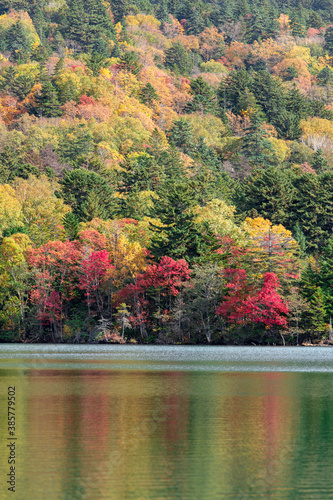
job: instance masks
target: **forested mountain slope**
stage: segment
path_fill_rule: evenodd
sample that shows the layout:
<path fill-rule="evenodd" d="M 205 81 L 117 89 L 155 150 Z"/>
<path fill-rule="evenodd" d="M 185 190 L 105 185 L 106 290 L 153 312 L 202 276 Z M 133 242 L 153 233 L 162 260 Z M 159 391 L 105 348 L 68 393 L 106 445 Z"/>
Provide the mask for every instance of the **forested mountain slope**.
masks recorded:
<path fill-rule="evenodd" d="M 77 342 L 103 340 L 122 342 L 124 338 L 145 342 L 296 343 L 304 338 L 327 339 L 333 307 L 333 9 L 330 1 L 310 2 L 216 2 L 65 0 L 2 0 L 0 10 L 0 341 Z"/>

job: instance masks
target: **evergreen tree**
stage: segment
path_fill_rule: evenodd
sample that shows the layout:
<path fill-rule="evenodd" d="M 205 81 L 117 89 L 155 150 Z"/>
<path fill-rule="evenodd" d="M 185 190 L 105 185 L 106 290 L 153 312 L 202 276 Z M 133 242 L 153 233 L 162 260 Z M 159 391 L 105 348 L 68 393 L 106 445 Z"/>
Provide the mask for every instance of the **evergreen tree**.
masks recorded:
<path fill-rule="evenodd" d="M 325 306 L 325 296 L 321 288 L 317 287 L 315 292 L 310 299 L 310 310 L 309 314 L 311 323 L 314 333 L 319 335 L 324 333 L 326 329 L 327 317 Z"/>
<path fill-rule="evenodd" d="M 240 70 L 234 71 L 223 80 L 222 80 L 218 90 L 218 96 L 221 109 L 225 111 L 229 108 L 235 115 L 247 109 L 256 105 L 256 102 L 250 90 L 252 86 L 252 79 L 248 72 L 243 68 Z"/>
<path fill-rule="evenodd" d="M 132 7 L 132 3 L 128 0 L 111 0 L 111 10 L 113 15 L 114 21 L 114 23 L 118 23 L 118 22 L 122 21 L 123 18 L 131 13 Z"/>
<path fill-rule="evenodd" d="M 76 239 L 78 235 L 79 227 L 79 221 L 76 215 L 71 212 L 68 212 L 63 218 L 63 223 L 66 230 L 68 236 L 71 241 Z"/>
<path fill-rule="evenodd" d="M 324 68 L 318 73 L 317 78 L 319 85 L 323 85 L 332 84 L 333 82 L 333 73 L 332 69 L 328 66 L 327 66 Z"/>
<path fill-rule="evenodd" d="M 200 76 L 199 77 L 191 81 L 191 93 L 193 97 L 191 102 L 187 106 L 186 110 L 189 112 L 195 112 L 200 111 L 202 114 L 207 113 L 215 113 L 217 106 L 216 97 L 214 92 L 208 83 Z"/>
<path fill-rule="evenodd" d="M 210 252 L 215 243 L 215 239 L 207 227 L 201 227 L 195 224 L 194 219 L 193 208 L 196 202 L 195 194 L 188 184 L 182 183 L 170 183 L 165 188 L 164 192 L 160 192 L 160 199 L 156 205 L 155 212 L 155 216 L 159 218 L 163 224 L 163 227 L 154 227 L 155 233 L 149 248 L 156 259 L 160 259 L 162 256 L 167 255 L 175 259 L 179 259 L 183 258 L 190 264 L 200 261 L 206 252 Z"/>
<path fill-rule="evenodd" d="M 153 106 L 154 102 L 159 100 L 159 97 L 154 87 L 148 82 L 148 83 L 141 88 L 139 96 L 142 103 L 147 105 L 149 106 Z"/>
<path fill-rule="evenodd" d="M 258 104 L 264 112 L 269 122 L 271 122 L 285 110 L 285 100 L 282 86 L 278 80 L 265 71 L 260 71 L 256 73 L 252 82 L 251 89 Z"/>
<path fill-rule="evenodd" d="M 192 127 L 189 122 L 181 118 L 175 121 L 173 125 L 168 134 L 170 144 L 181 149 L 184 153 L 189 154 L 194 150 L 193 134 Z"/>
<path fill-rule="evenodd" d="M 29 40 L 26 29 L 20 19 L 10 27 L 6 33 L 7 50 L 11 52 L 11 59 L 19 63 L 23 63 L 27 61 L 29 54 L 30 45 Z"/>
<path fill-rule="evenodd" d="M 280 168 L 272 166 L 265 169 L 255 169 L 238 187 L 235 196 L 236 205 L 240 211 L 249 216 L 261 216 L 269 219 L 275 224 L 280 224 L 289 225 L 290 217 L 290 211 L 295 199 L 295 191 L 290 178 L 287 173 Z"/>
<path fill-rule="evenodd" d="M 300 120 L 299 116 L 287 111 L 282 109 L 280 112 L 271 118 L 271 122 L 277 130 L 278 137 L 289 140 L 297 140 L 301 135 L 301 130 L 299 126 Z"/>
<path fill-rule="evenodd" d="M 51 82 L 45 71 L 41 77 L 42 87 L 38 94 L 35 95 L 34 99 L 34 103 L 29 105 L 29 111 L 35 115 L 41 117 L 54 117 L 61 116 L 62 112 L 60 108 L 60 103 L 59 103 L 56 89 Z"/>
<path fill-rule="evenodd" d="M 325 43 L 325 47 L 328 52 L 330 56 L 333 56 L 333 26 L 331 26 L 326 29 L 324 37 Z"/>
<path fill-rule="evenodd" d="M 72 207 L 74 215 L 81 221 L 87 221 L 99 216 L 104 219 L 111 218 L 115 215 L 116 209 L 116 202 L 113 194 L 113 190 L 105 179 L 101 175 L 83 168 L 79 168 L 71 171 L 66 171 L 64 177 L 61 182 L 62 187 L 61 192 L 65 202 Z"/>
<path fill-rule="evenodd" d="M 245 36 L 244 38 L 246 42 L 252 44 L 254 41 L 266 39 L 273 36 L 277 33 L 278 29 L 277 24 L 275 20 L 275 16 L 261 5 L 261 7 L 253 6 L 251 9 L 251 14 L 246 15 L 245 24 Z"/>
<path fill-rule="evenodd" d="M 250 124 L 242 141 L 242 154 L 249 160 L 251 167 L 264 167 L 264 168 L 277 163 L 277 159 L 275 155 L 273 147 L 269 140 L 267 140 L 267 134 L 262 127 L 262 121 L 256 112 L 251 119 Z"/>
<path fill-rule="evenodd" d="M 121 56 L 120 61 L 118 64 L 118 68 L 124 70 L 122 71 L 127 71 L 133 73 L 134 75 L 138 75 L 142 68 L 142 66 L 139 61 L 139 58 L 136 52 L 132 51 L 128 52 L 126 52 Z"/>
<path fill-rule="evenodd" d="M 332 183 L 332 173 L 322 174 L 323 175 L 304 174 L 294 179 L 293 183 L 296 190 L 294 199 L 293 210 L 291 214 L 294 220 L 294 224 L 298 221 L 306 238 L 308 245 L 309 251 L 316 251 L 324 246 L 328 238 L 331 234 L 333 215 L 333 197 L 329 183 Z"/>
<path fill-rule="evenodd" d="M 170 48 L 165 51 L 165 66 L 175 73 L 186 74 L 190 73 L 193 65 L 186 49 L 181 43 L 178 42 L 173 44 Z"/>
<path fill-rule="evenodd" d="M 96 51 L 96 47 L 100 46 L 102 40 L 105 45 L 111 39 L 116 45 L 117 43 L 113 26 L 111 19 L 102 0 L 67 0 L 67 7 L 62 10 L 62 31 L 65 38 L 75 41 L 83 48 L 92 51 Z"/>
<path fill-rule="evenodd" d="M 312 165 L 311 165 L 313 169 L 319 172 L 323 172 L 328 170 L 329 168 L 329 164 L 325 157 L 323 155 L 323 151 L 319 148 L 315 153 L 312 159 Z"/>
<path fill-rule="evenodd" d="M 157 19 L 161 21 L 162 23 L 165 22 L 169 22 L 170 20 L 168 5 L 168 4 L 167 0 L 162 0 L 157 4 L 156 15 Z"/>
<path fill-rule="evenodd" d="M 189 35 L 193 35 L 198 36 L 205 28 L 205 23 L 197 7 L 193 7 L 190 14 L 187 19 L 186 26 L 185 24 L 186 32 Z"/>

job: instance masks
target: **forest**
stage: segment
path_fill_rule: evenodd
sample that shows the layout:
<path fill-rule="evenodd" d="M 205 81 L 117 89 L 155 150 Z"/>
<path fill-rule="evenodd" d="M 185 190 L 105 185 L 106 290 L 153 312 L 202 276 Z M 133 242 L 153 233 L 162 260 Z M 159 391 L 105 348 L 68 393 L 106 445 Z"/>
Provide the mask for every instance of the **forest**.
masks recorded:
<path fill-rule="evenodd" d="M 97 342 L 178 344 L 183 343 L 298 345 L 302 343 L 332 343 L 333 289 L 333 0 L 262 0 L 205 0 L 2 0 L 0 4 L 0 342 L 52 342 L 85 343 Z"/>

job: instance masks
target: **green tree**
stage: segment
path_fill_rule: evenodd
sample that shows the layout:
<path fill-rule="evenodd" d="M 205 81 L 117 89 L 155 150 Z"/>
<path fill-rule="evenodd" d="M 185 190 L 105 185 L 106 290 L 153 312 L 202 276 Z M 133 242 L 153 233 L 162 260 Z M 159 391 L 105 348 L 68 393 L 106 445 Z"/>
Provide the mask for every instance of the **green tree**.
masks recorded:
<path fill-rule="evenodd" d="M 252 116 L 250 124 L 242 141 L 242 153 L 249 161 L 251 166 L 256 167 L 267 167 L 276 164 L 277 160 L 272 145 L 268 139 L 267 141 L 267 134 L 262 127 L 262 121 L 257 113 Z"/>
<path fill-rule="evenodd" d="M 66 171 L 65 175 L 61 182 L 61 194 L 66 204 L 71 205 L 74 215 L 80 220 L 86 221 L 98 217 L 105 219 L 114 217 L 116 212 L 116 201 L 114 197 L 114 192 L 106 180 L 101 175 L 83 168 L 79 168 L 71 171 Z"/>
<path fill-rule="evenodd" d="M 333 27 L 328 27 L 325 32 L 324 38 L 325 42 L 325 47 L 328 52 L 330 56 L 333 56 Z"/>
<path fill-rule="evenodd" d="M 149 248 L 156 259 L 160 259 L 162 256 L 167 255 L 175 259 L 179 259 L 183 258 L 189 263 L 197 262 L 201 260 L 206 253 L 210 254 L 215 241 L 215 239 L 207 227 L 203 227 L 196 224 L 193 209 L 196 203 L 196 196 L 191 187 L 186 183 L 170 183 L 165 187 L 164 192 L 160 191 L 160 200 L 156 203 L 155 216 L 161 220 L 163 227 L 155 226 L 155 234 Z"/>
<path fill-rule="evenodd" d="M 149 106 L 153 106 L 154 102 L 159 100 L 159 97 L 154 87 L 148 82 L 148 83 L 141 88 L 139 95 L 140 101 L 144 104 L 148 105 Z"/>
<path fill-rule="evenodd" d="M 273 223 L 287 225 L 290 219 L 290 211 L 295 199 L 294 189 L 290 177 L 287 172 L 277 167 L 271 166 L 264 170 L 260 168 L 253 171 L 238 187 L 235 197 L 236 204 L 239 210 L 245 214 L 252 217 L 261 216 L 269 219 Z"/>
<path fill-rule="evenodd" d="M 27 61 L 29 54 L 30 48 L 30 44 L 28 35 L 26 29 L 21 20 L 19 20 L 10 27 L 6 33 L 7 48 L 11 53 L 11 59 L 19 63 L 22 63 Z"/>
<path fill-rule="evenodd" d="M 328 170 L 329 168 L 329 164 L 325 157 L 323 155 L 323 151 L 320 149 L 318 149 L 313 156 L 312 161 L 312 165 L 311 163 L 312 168 L 318 172 L 324 172 Z"/>
<path fill-rule="evenodd" d="M 200 34 L 205 28 L 206 27 L 204 19 L 203 19 L 201 14 L 196 6 L 195 6 L 191 9 L 191 13 L 187 18 L 186 26 L 185 24 L 186 33 L 190 35 L 194 35 L 196 36 Z"/>
<path fill-rule="evenodd" d="M 195 112 L 199 111 L 203 114 L 206 113 L 210 113 L 215 114 L 217 106 L 217 101 L 216 96 L 213 90 L 208 83 L 204 80 L 202 75 L 191 81 L 191 88 L 192 102 L 191 100 L 185 109 L 189 112 Z"/>
<path fill-rule="evenodd" d="M 185 48 L 181 43 L 178 42 L 173 44 L 170 48 L 165 51 L 165 66 L 175 73 L 186 74 L 190 73 L 193 66 L 191 59 L 188 54 L 187 50 Z"/>

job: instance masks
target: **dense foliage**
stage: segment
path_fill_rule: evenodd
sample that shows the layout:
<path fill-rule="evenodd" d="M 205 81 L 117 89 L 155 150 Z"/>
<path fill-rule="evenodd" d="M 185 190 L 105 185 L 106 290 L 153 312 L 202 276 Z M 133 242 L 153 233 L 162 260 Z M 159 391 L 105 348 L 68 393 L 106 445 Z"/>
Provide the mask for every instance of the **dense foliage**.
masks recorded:
<path fill-rule="evenodd" d="M 102 0 L 4 0 L 0 10 L 0 341 L 83 342 L 104 341 L 252 343 L 298 343 L 306 339 L 329 339 L 333 296 L 333 21 L 331 0 L 324 3 L 249 1 Z"/>

